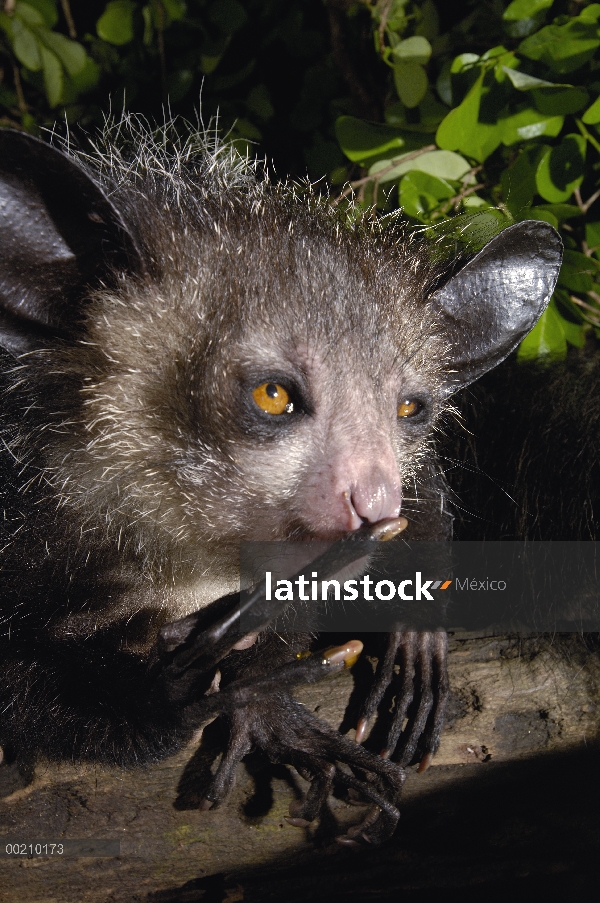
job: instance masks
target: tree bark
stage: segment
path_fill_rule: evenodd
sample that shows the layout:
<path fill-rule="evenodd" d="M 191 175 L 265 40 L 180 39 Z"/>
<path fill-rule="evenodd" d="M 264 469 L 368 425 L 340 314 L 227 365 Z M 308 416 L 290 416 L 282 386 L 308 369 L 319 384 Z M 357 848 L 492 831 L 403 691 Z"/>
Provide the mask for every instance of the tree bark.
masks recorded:
<path fill-rule="evenodd" d="M 82 839 L 118 841 L 120 856 L 21 856 L 0 858 L 0 902 L 5 903 L 120 903 L 182 901 L 228 903 L 244 900 L 306 900 L 306 895 L 333 896 L 338 893 L 351 900 L 393 899 L 424 888 L 491 887 L 509 879 L 525 884 L 535 875 L 538 891 L 548 874 L 554 889 L 565 874 L 582 881 L 596 857 L 588 846 L 597 835 L 597 738 L 600 726 L 600 659 L 579 640 L 526 640 L 456 635 L 450 638 L 449 664 L 452 693 L 447 725 L 433 766 L 422 776 L 409 768 L 400 830 L 388 846 L 361 856 L 343 849 L 332 856 L 324 854 L 337 847 L 334 839 L 366 812 L 334 797 L 320 823 L 294 830 L 284 820 L 291 799 L 307 786 L 291 768 L 271 767 L 251 756 L 239 770 L 237 784 L 229 801 L 218 811 L 199 811 L 202 777 L 211 762 L 218 725 L 210 725 L 201 741 L 162 763 L 126 772 L 116 768 L 39 763 L 30 775 L 6 763 L 0 767 L 0 852 L 10 843 L 51 842 Z M 353 685 L 351 674 L 346 673 L 297 693 L 301 701 L 336 726 L 341 723 Z M 482 835 L 505 830 L 506 836 L 493 844 L 491 858 L 477 852 Z M 528 838 L 516 861 L 510 845 Z M 460 836 L 462 845 L 449 855 Z M 540 878 L 540 861 L 548 868 Z"/>

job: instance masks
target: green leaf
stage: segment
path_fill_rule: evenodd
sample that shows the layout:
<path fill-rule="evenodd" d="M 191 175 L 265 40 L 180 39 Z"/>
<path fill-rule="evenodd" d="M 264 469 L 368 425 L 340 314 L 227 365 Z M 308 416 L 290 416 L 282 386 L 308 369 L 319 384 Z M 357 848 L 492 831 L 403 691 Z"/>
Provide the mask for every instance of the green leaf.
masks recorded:
<path fill-rule="evenodd" d="M 560 145 L 545 150 L 539 162 L 536 174 L 536 184 L 539 194 L 546 200 L 552 203 L 561 203 L 569 199 L 572 193 L 583 181 L 585 164 L 585 140 L 580 134 L 572 134 L 565 136 Z"/>
<path fill-rule="evenodd" d="M 81 44 L 47 28 L 37 28 L 37 34 L 47 48 L 51 50 L 59 59 L 70 76 L 76 76 L 82 71 L 86 61 L 87 55 L 84 48 Z"/>
<path fill-rule="evenodd" d="M 430 39 L 434 39 L 439 35 L 440 27 L 439 15 L 433 0 L 425 0 L 421 7 L 421 20 L 417 28 L 417 34 L 422 35 Z"/>
<path fill-rule="evenodd" d="M 572 292 L 577 292 L 583 294 L 593 290 L 594 282 L 591 276 L 587 273 L 564 264 L 561 268 L 559 280 L 559 285 L 564 288 Z"/>
<path fill-rule="evenodd" d="M 0 11 L 0 27 L 7 35 L 12 43 L 13 37 L 13 19 L 1 10 Z"/>
<path fill-rule="evenodd" d="M 472 69 L 474 65 L 479 62 L 480 58 L 477 54 L 466 52 L 455 57 L 451 64 L 450 71 L 452 74 L 456 74 L 468 69 Z"/>
<path fill-rule="evenodd" d="M 556 305 L 557 310 L 561 317 L 561 325 L 568 343 L 576 347 L 580 348 L 584 347 L 586 339 L 584 326 L 585 319 L 580 308 L 575 305 L 567 291 L 561 288 L 556 288 L 554 293 L 553 300 Z"/>
<path fill-rule="evenodd" d="M 558 219 L 550 210 L 541 206 L 534 206 L 528 208 L 520 219 L 523 220 L 528 219 L 546 222 L 557 229 L 558 227 Z"/>
<path fill-rule="evenodd" d="M 380 177 L 379 181 L 383 182 L 395 180 L 406 173 L 412 171 L 418 171 L 440 179 L 458 181 L 470 170 L 471 166 L 463 157 L 451 151 L 441 150 L 427 152 L 402 163 L 402 157 L 398 157 L 398 164 L 392 169 Z M 379 160 L 370 167 L 369 174 L 375 176 L 389 165 L 390 160 Z"/>
<path fill-rule="evenodd" d="M 167 15 L 169 25 L 173 21 L 181 20 L 185 14 L 186 6 L 183 0 L 161 0 L 164 9 Z"/>
<path fill-rule="evenodd" d="M 21 123 L 24 129 L 29 133 L 37 136 L 39 133 L 39 129 L 37 124 L 33 116 L 29 113 L 24 113 L 21 117 Z"/>
<path fill-rule="evenodd" d="M 406 176 L 413 184 L 433 197 L 438 201 L 446 200 L 453 197 L 455 193 L 455 187 L 447 181 L 436 177 L 425 172 L 415 170 Z"/>
<path fill-rule="evenodd" d="M 550 8 L 555 0 L 513 0 L 506 9 L 503 14 L 504 21 L 515 21 L 527 17 L 532 17 L 541 11 Z"/>
<path fill-rule="evenodd" d="M 546 114 L 563 116 L 578 112 L 588 103 L 589 95 L 585 88 L 569 86 L 556 85 L 549 88 L 534 89 L 532 93 L 535 104 L 539 111 Z"/>
<path fill-rule="evenodd" d="M 523 360 L 529 360 L 544 356 L 549 356 L 561 358 L 566 355 L 567 347 L 565 332 L 562 324 L 563 320 L 557 311 L 554 303 L 551 299 L 550 304 L 536 325 L 526 338 L 521 342 L 518 352 L 518 359 Z"/>
<path fill-rule="evenodd" d="M 600 122 L 600 97 L 598 97 L 592 105 L 587 109 L 582 118 L 582 121 L 586 124 L 595 124 Z"/>
<path fill-rule="evenodd" d="M 522 54 L 530 59 L 545 63 L 552 70 L 560 74 L 571 72 L 581 67 L 591 59 L 600 44 L 595 24 L 580 17 L 571 18 L 565 25 L 549 25 L 527 38 L 520 44 L 518 49 Z"/>
<path fill-rule="evenodd" d="M 467 208 L 471 208 L 490 207 L 489 202 L 480 197 L 476 194 L 472 194 L 462 199 L 462 203 L 463 207 Z"/>
<path fill-rule="evenodd" d="M 583 324 L 576 324 L 562 317 L 561 320 L 561 325 L 568 343 L 578 348 L 583 348 L 586 342 L 586 338 Z"/>
<path fill-rule="evenodd" d="M 87 91 L 96 86 L 100 77 L 100 68 L 96 62 L 86 54 L 85 63 L 81 70 L 75 75 L 71 76 L 70 81 L 75 92 L 76 96 L 83 94 Z"/>
<path fill-rule="evenodd" d="M 231 34 L 244 26 L 248 20 L 248 16 L 242 4 L 236 0 L 216 0 L 209 6 L 208 13 L 208 17 L 210 21 L 226 34 Z"/>
<path fill-rule="evenodd" d="M 40 52 L 42 60 L 44 83 L 49 104 L 51 107 L 55 107 L 61 102 L 63 94 L 64 78 L 64 72 L 60 62 L 56 55 L 40 44 Z"/>
<path fill-rule="evenodd" d="M 589 249 L 593 251 L 597 256 L 600 255 L 600 221 L 591 223 L 587 223 L 585 227 L 586 237 L 586 244 Z"/>
<path fill-rule="evenodd" d="M 597 23 L 600 18 L 600 4 L 591 4 L 584 8 L 581 13 L 579 17 L 582 21 L 588 21 L 593 23 Z"/>
<path fill-rule="evenodd" d="M 428 87 L 428 82 L 427 75 L 422 65 L 410 60 L 396 62 L 394 66 L 394 79 L 396 90 L 403 104 L 409 109 L 418 106 L 425 95 Z"/>
<path fill-rule="evenodd" d="M 524 209 L 530 205 L 536 192 L 536 172 L 539 159 L 539 151 L 528 149 L 521 152 L 511 167 L 504 169 L 501 175 L 501 185 L 504 202 L 514 217 L 519 217 Z"/>
<path fill-rule="evenodd" d="M 553 87 L 554 83 L 532 76 L 520 71 L 507 66 L 503 65 L 501 70 L 506 73 L 513 85 L 518 90 L 523 91 L 546 86 Z"/>
<path fill-rule="evenodd" d="M 146 44 L 150 42 L 153 29 L 164 30 L 174 21 L 182 19 L 185 13 L 185 4 L 180 0 L 155 0 L 142 8 L 142 13 L 145 23 L 145 31 L 144 40 Z"/>
<path fill-rule="evenodd" d="M 33 72 L 41 70 L 43 65 L 40 45 L 36 37 L 33 33 L 24 23 L 21 19 L 15 16 L 13 19 L 13 50 L 18 60 L 28 69 Z"/>
<path fill-rule="evenodd" d="M 425 65 L 429 60 L 432 52 L 432 46 L 425 37 L 419 36 L 413 36 L 401 41 L 393 48 L 393 56 L 398 60 L 417 63 Z"/>
<path fill-rule="evenodd" d="M 531 33 L 544 21 L 546 10 L 552 6 L 554 0 L 513 0 L 504 12 L 503 17 L 508 33 L 513 37 L 523 37 Z"/>
<path fill-rule="evenodd" d="M 443 65 L 437 80 L 436 83 L 436 89 L 441 99 L 446 106 L 452 106 L 452 100 L 451 62 L 447 60 Z"/>
<path fill-rule="evenodd" d="M 545 205 L 539 205 L 537 209 L 546 210 L 551 213 L 560 221 L 582 216 L 580 208 L 574 205 L 562 204 L 547 204 Z"/>
<path fill-rule="evenodd" d="M 426 218 L 439 206 L 441 201 L 446 200 L 454 196 L 455 192 L 454 187 L 445 181 L 419 171 L 413 171 L 401 179 L 399 189 L 399 203 L 401 207 L 408 215 L 421 219 Z"/>
<path fill-rule="evenodd" d="M 35 9 L 42 16 L 44 24 L 50 28 L 52 28 L 58 23 L 58 14 L 54 0 L 26 0 L 26 5 Z M 16 7 L 22 7 L 23 3 L 17 3 Z"/>
<path fill-rule="evenodd" d="M 588 102 L 589 94 L 584 88 L 554 83 L 528 75 L 503 65 L 502 70 L 507 74 L 513 85 L 519 91 L 532 91 L 534 101 L 538 110 L 549 115 L 567 115 L 577 112 Z"/>
<path fill-rule="evenodd" d="M 105 11 L 96 23 L 96 30 L 99 37 L 107 42 L 117 46 L 123 45 L 132 41 L 134 36 L 133 25 L 133 17 L 135 6 L 133 0 L 112 0 L 107 5 Z"/>
<path fill-rule="evenodd" d="M 440 148 L 450 150 L 458 150 L 482 163 L 498 146 L 501 142 L 501 130 L 496 125 L 479 122 L 479 111 L 485 72 L 483 70 L 467 95 L 460 105 L 449 112 L 440 125 L 436 134 L 436 142 Z"/>
<path fill-rule="evenodd" d="M 469 171 L 471 167 L 468 161 L 460 155 L 454 152 L 446 150 L 437 150 L 426 153 L 414 160 L 416 164 L 415 169 L 439 178 L 458 181 Z"/>
<path fill-rule="evenodd" d="M 246 103 L 248 109 L 264 121 L 271 119 L 274 115 L 275 111 L 268 89 L 263 83 L 253 88 L 247 98 Z"/>
<path fill-rule="evenodd" d="M 44 15 L 32 5 L 24 2 L 17 2 L 15 5 L 15 11 L 14 15 L 16 19 L 19 19 L 31 26 L 40 25 L 45 25 Z"/>
<path fill-rule="evenodd" d="M 407 122 L 407 109 L 399 100 L 392 103 L 385 108 L 385 119 L 388 124 L 408 131 L 434 134 L 448 111 L 447 107 L 436 100 L 432 92 L 429 88 L 419 106 L 419 122 Z"/>
<path fill-rule="evenodd" d="M 587 254 L 582 254 L 581 251 L 574 251 L 570 248 L 565 248 L 563 255 L 563 265 L 570 267 L 575 273 L 591 273 L 593 277 L 600 269 L 600 264 L 592 257 L 588 257 Z"/>
<path fill-rule="evenodd" d="M 200 63 L 201 71 L 205 74 L 211 74 L 217 67 L 219 63 L 222 58 L 222 55 L 213 56 L 201 55 L 200 58 Z"/>
<path fill-rule="evenodd" d="M 435 133 L 440 123 L 447 114 L 447 107 L 439 102 L 435 97 L 432 91 L 428 89 L 419 107 L 420 121 L 419 126 L 422 131 Z"/>
<path fill-rule="evenodd" d="M 516 56 L 503 45 L 496 45 L 483 53 L 480 58 L 483 61 L 494 60 L 502 66 L 505 65 L 514 67 L 520 63 Z"/>
<path fill-rule="evenodd" d="M 262 134 L 255 124 L 244 118 L 240 118 L 236 120 L 234 131 L 235 134 L 251 141 L 258 141 L 262 140 Z"/>
<path fill-rule="evenodd" d="M 392 151 L 403 149 L 403 152 L 416 149 L 423 144 L 419 145 L 414 137 L 391 126 L 366 121 L 350 116 L 341 116 L 336 121 L 335 128 L 337 140 L 343 152 L 351 161 L 360 163 Z M 412 138 L 413 146 L 409 146 Z"/>
<path fill-rule="evenodd" d="M 498 119 L 498 130 L 503 144 L 507 146 L 523 141 L 542 136 L 556 137 L 561 131 L 564 123 L 564 116 L 548 116 L 532 108 L 526 108 L 517 113 Z"/>
<path fill-rule="evenodd" d="M 470 253 L 474 253 L 482 248 L 496 235 L 513 222 L 512 217 L 507 216 L 501 209 L 490 207 L 481 212 L 466 212 L 450 220 L 451 227 L 454 231 L 456 240 L 467 248 Z"/>

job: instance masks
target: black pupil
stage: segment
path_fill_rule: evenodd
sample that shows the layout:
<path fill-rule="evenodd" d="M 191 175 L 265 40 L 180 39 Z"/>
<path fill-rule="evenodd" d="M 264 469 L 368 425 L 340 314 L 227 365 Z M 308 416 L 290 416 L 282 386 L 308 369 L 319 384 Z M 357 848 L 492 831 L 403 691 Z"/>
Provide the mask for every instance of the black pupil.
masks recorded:
<path fill-rule="evenodd" d="M 275 399 L 278 395 L 278 389 L 276 384 L 270 383 L 266 387 L 266 394 L 270 397 Z"/>

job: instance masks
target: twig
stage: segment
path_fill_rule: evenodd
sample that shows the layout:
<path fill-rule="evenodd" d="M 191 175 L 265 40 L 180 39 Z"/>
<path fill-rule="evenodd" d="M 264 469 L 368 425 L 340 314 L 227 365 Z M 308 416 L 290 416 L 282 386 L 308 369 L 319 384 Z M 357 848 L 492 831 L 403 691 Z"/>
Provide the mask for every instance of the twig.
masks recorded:
<path fill-rule="evenodd" d="M 11 119 L 7 116 L 2 116 L 4 117 L 0 117 L 0 127 L 6 127 L 14 129 L 22 128 L 21 122 L 17 120 Z"/>
<path fill-rule="evenodd" d="M 467 183 L 471 177 L 483 169 L 483 164 L 472 168 L 461 178 L 462 188 L 459 193 L 448 200 L 440 209 L 437 213 L 432 216 L 432 219 L 446 215 L 452 206 L 457 211 L 462 200 L 469 195 L 474 193 L 481 188 L 485 187 L 485 183 L 477 183 L 476 185 L 467 187 Z"/>
<path fill-rule="evenodd" d="M 378 184 L 383 176 L 392 171 L 395 167 L 436 149 L 436 144 L 431 144 L 415 151 L 394 159 L 385 167 L 374 175 L 368 175 L 359 179 L 349 183 L 339 196 L 336 199 L 334 203 L 337 203 L 350 194 L 356 189 L 364 186 L 371 181 Z"/>
<path fill-rule="evenodd" d="M 581 133 L 586 140 L 590 142 L 595 149 L 600 153 L 600 145 L 593 135 L 588 131 L 583 123 L 580 119 L 576 119 L 576 123 Z"/>
<path fill-rule="evenodd" d="M 463 190 L 455 197 L 454 202 L 454 207 L 457 211 L 461 201 L 465 198 L 474 193 L 480 189 L 485 187 L 485 183 L 477 183 L 476 185 L 472 186 L 465 190 Z"/>
<path fill-rule="evenodd" d="M 386 0 L 382 3 L 381 18 L 378 33 L 378 37 L 381 55 L 383 55 L 385 51 L 385 31 L 389 14 L 393 0 Z"/>
<path fill-rule="evenodd" d="M 583 202 L 579 188 L 575 188 L 573 193 L 575 197 L 577 204 L 578 208 L 581 210 L 582 214 L 586 214 L 589 209 L 593 204 L 600 196 L 600 188 L 594 194 L 590 196 L 586 202 Z"/>
<path fill-rule="evenodd" d="M 13 62 L 13 74 L 15 89 L 19 109 L 22 115 L 28 113 L 28 108 L 22 88 L 19 69 L 17 65 Z"/>
<path fill-rule="evenodd" d="M 590 247 L 584 239 L 582 242 L 582 248 L 584 255 L 591 258 L 596 251 L 600 250 L 600 244 Z M 563 227 L 564 229 L 564 224 Z"/>
<path fill-rule="evenodd" d="M 74 40 L 77 38 L 77 33 L 75 25 L 71 11 L 70 6 L 69 0 L 61 0 L 61 5 L 64 16 L 66 21 L 69 34 L 70 38 Z"/>
<path fill-rule="evenodd" d="M 576 305 L 589 312 L 587 315 L 587 319 L 595 326 L 600 326 L 600 311 L 597 307 L 593 307 L 574 295 L 570 295 L 570 300 Z M 588 294 L 595 296 L 600 303 L 600 296 L 596 295 L 596 293 L 590 292 Z"/>

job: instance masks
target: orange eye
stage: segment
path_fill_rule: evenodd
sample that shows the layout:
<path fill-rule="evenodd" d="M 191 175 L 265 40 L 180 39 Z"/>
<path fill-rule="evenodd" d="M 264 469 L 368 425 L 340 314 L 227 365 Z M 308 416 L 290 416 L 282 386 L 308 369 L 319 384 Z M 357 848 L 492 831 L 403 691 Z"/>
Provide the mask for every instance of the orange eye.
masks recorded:
<path fill-rule="evenodd" d="M 409 418 L 418 413 L 422 408 L 421 402 L 406 399 L 401 403 L 399 405 L 397 411 L 397 416 L 400 418 Z"/>
<path fill-rule="evenodd" d="M 290 400 L 288 392 L 281 385 L 271 382 L 265 382 L 253 390 L 253 399 L 260 409 L 266 413 L 273 415 L 280 415 L 284 413 L 291 413 L 293 410 L 293 405 Z"/>

